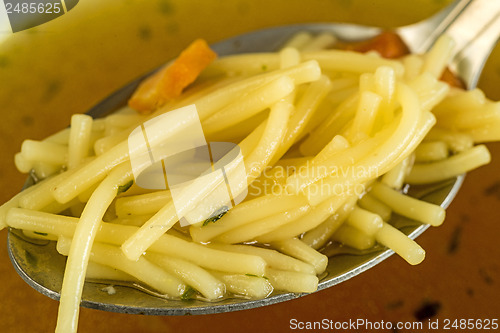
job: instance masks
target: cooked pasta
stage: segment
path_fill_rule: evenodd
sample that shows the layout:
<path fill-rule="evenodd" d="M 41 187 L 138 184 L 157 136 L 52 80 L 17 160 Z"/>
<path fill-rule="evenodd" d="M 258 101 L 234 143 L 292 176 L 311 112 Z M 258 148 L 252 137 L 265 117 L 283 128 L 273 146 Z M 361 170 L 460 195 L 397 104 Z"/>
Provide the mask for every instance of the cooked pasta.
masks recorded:
<path fill-rule="evenodd" d="M 486 98 L 480 90 L 465 91 L 438 81 L 448 62 L 453 41 L 443 36 L 426 55 L 407 55 L 397 59 L 386 59 L 373 52 L 367 54 L 330 48 L 338 40 L 331 34 L 312 35 L 301 32 L 276 52 L 235 55 L 198 63 L 190 48 L 180 57 L 205 68 L 195 82 L 186 87 L 176 87 L 176 93 L 154 90 L 155 100 L 148 100 L 149 89 L 169 88 L 160 80 L 173 81 L 167 66 L 144 83 L 134 95 L 132 106 L 139 105 L 139 114 L 127 106 L 100 120 L 84 115 L 73 115 L 70 127 L 42 141 L 26 140 L 14 160 L 20 172 L 35 171 L 39 181 L 0 207 L 0 226 L 22 229 L 27 236 L 57 241 L 57 251 L 68 257 L 61 293 L 57 332 L 76 332 L 80 300 L 85 279 L 130 280 L 171 298 L 197 297 L 212 300 L 233 294 L 251 298 L 264 298 L 275 290 L 299 293 L 316 291 L 321 274 L 327 269 L 328 258 L 321 250 L 339 244 L 359 250 L 368 250 L 377 244 L 391 249 L 412 265 L 424 260 L 425 252 L 417 243 L 391 224 L 392 216 L 399 215 L 416 222 L 438 226 L 444 221 L 445 211 L 440 206 L 410 197 L 403 192 L 404 184 L 424 184 L 442 181 L 486 164 L 490 159 L 487 147 L 476 143 L 500 139 L 500 105 Z M 129 136 L 137 127 L 146 133 L 144 125 L 157 117 L 191 105 L 195 106 L 206 139 L 237 143 L 243 159 L 245 181 L 230 194 L 235 207 L 204 205 L 205 199 L 227 189 L 225 179 L 239 171 L 234 161 L 225 165 L 225 171 L 207 182 L 197 179 L 185 187 L 181 195 L 185 203 L 181 208 L 174 202 L 175 188 L 169 180 L 156 189 L 142 189 L 133 172 Z M 149 153 L 188 127 L 189 121 L 171 123 L 156 137 L 148 137 Z M 180 223 L 202 209 L 211 210 L 211 217 L 185 225 Z M 187 177 L 194 164 L 178 169 L 179 177 Z M 237 206 L 235 199 L 244 194 L 248 186 L 248 196 Z"/>

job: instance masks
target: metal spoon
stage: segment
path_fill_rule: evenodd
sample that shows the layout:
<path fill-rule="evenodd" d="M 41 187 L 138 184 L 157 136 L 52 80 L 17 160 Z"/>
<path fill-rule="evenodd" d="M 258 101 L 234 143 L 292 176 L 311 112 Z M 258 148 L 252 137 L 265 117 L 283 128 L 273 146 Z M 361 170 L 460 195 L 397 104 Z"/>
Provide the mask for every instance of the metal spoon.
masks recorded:
<path fill-rule="evenodd" d="M 484 0 L 457 0 L 441 12 L 427 20 L 395 30 L 407 44 L 412 52 L 423 52 L 429 49 L 440 35 L 446 33 L 456 40 L 457 46 L 453 54 L 451 70 L 462 78 L 469 88 L 475 87 L 484 64 L 500 33 L 500 1 Z M 169 300 L 164 299 L 131 286 L 115 285 L 116 294 L 110 295 L 102 289 L 113 282 L 103 283 L 87 282 L 84 289 L 81 306 L 116 312 L 157 315 L 207 314 L 233 311 L 263 306 L 288 300 L 304 295 L 291 293 L 275 293 L 266 299 L 254 300 L 239 298 L 226 298 L 216 302 Z M 36 290 L 54 299 L 59 299 L 65 263 L 65 259 L 56 252 L 54 243 L 30 241 L 21 235 L 19 231 L 10 229 L 8 239 L 8 249 L 11 260 L 16 270 L 23 279 Z M 218 54 L 223 55 L 251 52 L 275 51 L 296 33 L 303 31 L 314 33 L 330 32 L 342 39 L 348 41 L 368 39 L 380 33 L 381 29 L 377 28 L 343 24 L 305 24 L 266 29 L 238 36 L 213 45 Z M 340 249 L 334 249 L 330 252 L 336 254 L 335 259 L 330 261 L 325 275 L 319 283 L 318 290 L 324 289 L 349 279 L 381 262 L 394 253 L 390 250 L 378 248 L 371 252 L 360 253 L 344 252 Z M 457 194 L 463 180 L 463 176 L 445 182 L 410 191 L 412 195 L 440 205 L 446 208 Z M 124 102 L 135 89 L 142 77 L 116 92 L 88 112 L 91 116 L 98 117 L 113 110 Z M 427 229 L 428 225 L 420 225 L 397 216 L 391 222 L 397 223 L 410 238 L 415 238 Z"/>

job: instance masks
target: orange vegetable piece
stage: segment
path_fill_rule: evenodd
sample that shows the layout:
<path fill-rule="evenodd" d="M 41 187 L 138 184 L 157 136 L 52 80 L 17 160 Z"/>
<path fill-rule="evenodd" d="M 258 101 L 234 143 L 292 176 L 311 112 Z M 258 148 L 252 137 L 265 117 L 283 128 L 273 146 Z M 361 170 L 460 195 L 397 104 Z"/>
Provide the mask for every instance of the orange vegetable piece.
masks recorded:
<path fill-rule="evenodd" d="M 179 97 L 187 86 L 194 82 L 199 75 L 217 56 L 215 52 L 210 48 L 205 40 L 201 39 L 197 39 L 184 50 L 172 64 L 165 66 L 149 77 L 142 82 L 129 100 L 128 103 L 130 107 L 142 113 L 148 113 L 153 111 L 160 107 L 169 100 Z"/>
<path fill-rule="evenodd" d="M 391 59 L 398 58 L 402 56 L 410 53 L 408 48 L 400 37 L 395 32 L 386 31 L 370 39 L 364 41 L 351 43 L 345 45 L 345 49 L 364 53 L 370 51 L 377 51 L 382 57 Z"/>
<path fill-rule="evenodd" d="M 440 80 L 448 84 L 453 87 L 461 88 L 462 89 L 466 89 L 465 83 L 457 76 L 451 72 L 451 71 L 447 66 L 443 72 L 441 77 Z"/>
<path fill-rule="evenodd" d="M 408 48 L 400 37 L 395 32 L 386 31 L 370 39 L 364 41 L 345 44 L 342 48 L 363 53 L 370 51 L 376 51 L 383 57 L 392 59 L 401 57 L 410 53 Z M 454 87 L 465 89 L 465 85 L 461 79 L 453 74 L 447 67 L 441 76 L 440 80 Z"/>

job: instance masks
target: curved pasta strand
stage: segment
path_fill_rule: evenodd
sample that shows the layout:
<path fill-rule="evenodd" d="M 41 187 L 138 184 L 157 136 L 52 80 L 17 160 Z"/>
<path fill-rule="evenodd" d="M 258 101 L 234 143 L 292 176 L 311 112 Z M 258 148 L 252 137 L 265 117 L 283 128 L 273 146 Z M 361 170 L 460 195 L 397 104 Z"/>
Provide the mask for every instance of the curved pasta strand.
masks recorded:
<path fill-rule="evenodd" d="M 398 158 L 401 159 L 406 157 L 409 153 L 406 146 L 413 140 L 418 128 L 419 122 L 422 114 L 419 107 L 419 103 L 417 95 L 404 84 L 398 83 L 396 91 L 397 98 L 402 107 L 402 111 L 398 126 L 390 138 L 356 165 L 356 167 L 364 171 L 358 174 L 341 175 L 340 177 L 326 179 L 324 182 L 333 188 L 339 184 L 344 187 L 347 183 L 355 184 L 360 184 L 384 174 L 386 172 L 399 162 Z M 330 193 L 313 192 L 306 188 L 309 201 L 312 205 L 316 205 L 325 200 L 332 194 Z M 403 153 L 407 153 L 405 157 Z"/>
<path fill-rule="evenodd" d="M 132 171 L 129 163 L 124 163 L 113 170 L 110 174 L 98 187 L 92 195 L 83 212 L 79 222 L 77 225 L 67 260 L 61 291 L 59 310 L 59 314 L 56 328 L 56 332 L 76 332 L 78 319 L 80 302 L 85 276 L 86 269 L 89 259 L 92 245 L 103 216 L 109 206 L 118 193 L 118 187 L 132 180 Z"/>

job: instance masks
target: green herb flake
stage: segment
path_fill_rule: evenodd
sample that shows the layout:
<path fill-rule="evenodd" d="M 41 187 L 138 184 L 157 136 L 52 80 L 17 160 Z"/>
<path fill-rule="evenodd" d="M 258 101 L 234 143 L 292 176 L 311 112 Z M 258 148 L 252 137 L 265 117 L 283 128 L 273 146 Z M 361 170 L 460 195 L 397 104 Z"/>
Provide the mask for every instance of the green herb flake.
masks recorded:
<path fill-rule="evenodd" d="M 8 66 L 9 64 L 9 59 L 4 55 L 0 55 L 0 68 L 4 68 Z"/>
<path fill-rule="evenodd" d="M 267 280 L 270 280 L 265 276 L 259 276 L 254 274 L 248 273 L 245 274 L 245 275 L 250 277 L 254 277 L 263 278 Z"/>
<path fill-rule="evenodd" d="M 160 0 L 158 4 L 159 6 L 159 11 L 164 15 L 169 15 L 173 14 L 175 10 L 175 6 L 173 5 L 172 1 L 168 0 Z"/>
<path fill-rule="evenodd" d="M 223 206 L 214 212 L 213 216 L 204 221 L 203 225 L 201 226 L 205 226 L 212 222 L 213 223 L 217 221 L 221 218 L 228 212 L 229 208 L 227 206 Z"/>
<path fill-rule="evenodd" d="M 190 286 L 187 286 L 186 290 L 184 292 L 181 296 L 181 299 L 184 300 L 189 300 L 193 298 L 196 293 L 196 290 Z"/>
<path fill-rule="evenodd" d="M 42 236 L 48 236 L 48 233 L 38 232 L 34 231 L 34 233 Z"/>
<path fill-rule="evenodd" d="M 138 35 L 140 39 L 145 40 L 150 40 L 152 36 L 152 31 L 150 27 L 148 26 L 141 26 L 138 30 Z"/>
<path fill-rule="evenodd" d="M 268 70 L 268 66 L 265 64 L 264 63 L 261 67 L 262 71 L 267 71 Z"/>
<path fill-rule="evenodd" d="M 130 181 L 123 185 L 118 186 L 117 195 L 118 195 L 127 191 L 133 184 L 133 180 L 130 180 Z"/>
<path fill-rule="evenodd" d="M 47 103 L 53 99 L 60 92 L 63 87 L 63 83 L 59 80 L 57 79 L 53 79 L 49 81 L 48 81 L 43 94 L 41 98 L 42 102 Z"/>

